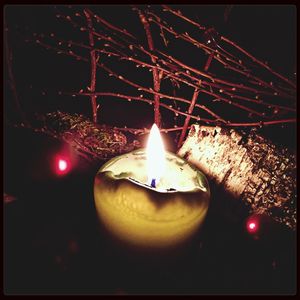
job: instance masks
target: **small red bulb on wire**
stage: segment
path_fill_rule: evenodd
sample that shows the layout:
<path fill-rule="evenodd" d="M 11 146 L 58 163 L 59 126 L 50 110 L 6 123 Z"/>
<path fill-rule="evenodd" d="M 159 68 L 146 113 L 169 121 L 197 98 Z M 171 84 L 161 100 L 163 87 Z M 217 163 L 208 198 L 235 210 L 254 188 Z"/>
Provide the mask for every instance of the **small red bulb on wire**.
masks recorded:
<path fill-rule="evenodd" d="M 248 232 L 248 233 L 253 234 L 257 234 L 259 230 L 260 226 L 260 220 L 258 216 L 257 215 L 253 215 L 249 217 L 246 223 L 246 228 Z"/>
<path fill-rule="evenodd" d="M 64 175 L 68 173 L 69 173 L 70 169 L 71 169 L 71 165 L 69 159 L 65 157 L 57 156 L 55 160 L 55 171 L 58 176 Z"/>
<path fill-rule="evenodd" d="M 64 171 L 67 169 L 68 165 L 66 161 L 62 159 L 60 159 L 58 163 L 58 166 L 59 170 L 63 172 Z"/>
<path fill-rule="evenodd" d="M 248 223 L 247 228 L 250 233 L 256 232 L 257 230 L 257 223 L 253 221 L 252 221 Z"/>

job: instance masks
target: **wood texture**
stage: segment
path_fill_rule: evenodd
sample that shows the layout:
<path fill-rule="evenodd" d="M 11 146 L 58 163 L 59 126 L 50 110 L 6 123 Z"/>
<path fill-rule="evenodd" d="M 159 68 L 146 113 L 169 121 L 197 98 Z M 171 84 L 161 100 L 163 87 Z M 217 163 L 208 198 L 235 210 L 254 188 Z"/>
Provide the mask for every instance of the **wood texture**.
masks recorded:
<path fill-rule="evenodd" d="M 35 114 L 35 116 L 31 117 L 31 125 L 27 126 L 24 124 L 14 126 L 17 127 L 22 127 L 30 129 L 36 132 L 42 133 L 63 141 L 69 144 L 81 156 L 89 161 L 98 160 L 105 160 L 113 157 L 117 155 L 129 152 L 137 148 L 141 147 L 140 142 L 136 140 L 128 141 L 127 137 L 121 131 L 109 126 L 95 124 L 82 115 L 76 114 L 71 114 L 59 111 L 42 114 Z"/>
<path fill-rule="evenodd" d="M 266 214 L 275 220 L 286 225 L 292 229 L 296 229 L 296 158 L 295 154 L 291 153 L 286 149 L 273 144 L 268 140 L 258 134 L 256 130 L 252 130 L 249 135 L 244 132 L 231 129 L 223 129 L 219 127 L 213 127 L 193 125 L 186 140 L 178 153 L 180 155 L 195 165 L 200 169 L 211 179 L 221 186 L 235 198 L 250 206 L 252 212 Z"/>

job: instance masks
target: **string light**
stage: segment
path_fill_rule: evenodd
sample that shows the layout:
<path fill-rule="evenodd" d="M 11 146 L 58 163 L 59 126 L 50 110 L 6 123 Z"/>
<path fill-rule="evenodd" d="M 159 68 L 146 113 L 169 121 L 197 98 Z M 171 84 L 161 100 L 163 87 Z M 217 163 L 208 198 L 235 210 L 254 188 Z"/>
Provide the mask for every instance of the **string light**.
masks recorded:
<path fill-rule="evenodd" d="M 69 159 L 66 157 L 61 156 L 57 156 L 55 159 L 55 171 L 56 175 L 60 176 L 65 175 L 70 172 L 71 168 L 71 164 Z"/>
<path fill-rule="evenodd" d="M 259 222 L 260 224 L 258 217 L 254 215 L 253 215 L 249 217 L 246 223 L 246 228 L 248 232 L 248 233 L 253 234 L 257 234 L 259 230 L 260 225 Z"/>

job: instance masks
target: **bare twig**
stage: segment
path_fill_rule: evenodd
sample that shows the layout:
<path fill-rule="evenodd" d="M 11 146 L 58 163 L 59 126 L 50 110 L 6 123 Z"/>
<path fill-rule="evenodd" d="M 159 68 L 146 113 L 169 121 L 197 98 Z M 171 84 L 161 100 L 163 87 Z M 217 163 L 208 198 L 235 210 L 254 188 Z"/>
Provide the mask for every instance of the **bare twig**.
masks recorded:
<path fill-rule="evenodd" d="M 182 144 L 187 131 L 188 125 L 189 125 L 190 117 L 186 117 L 184 124 L 179 140 L 178 144 L 178 148 L 181 147 Z M 197 100 L 200 91 L 197 87 L 194 91 L 193 95 L 188 111 L 188 113 L 192 114 L 193 110 Z M 211 53 L 209 56 L 207 61 L 206 62 L 204 69 L 206 72 L 209 68 L 211 63 L 214 56 L 214 53 Z M 200 84 L 198 85 L 201 85 L 201 81 Z"/>
<path fill-rule="evenodd" d="M 291 86 L 295 88 L 296 88 L 296 85 L 288 79 L 280 74 L 271 69 L 266 63 L 264 63 L 256 58 L 244 49 L 229 39 L 221 35 L 221 39 L 237 49 L 247 56 L 254 62 L 255 62 L 269 71 L 274 75 L 278 77 L 283 80 Z M 185 16 L 179 11 L 177 12 L 173 10 L 168 6 L 166 5 L 162 5 L 166 11 L 167 11 L 186 21 L 202 30 L 206 28 L 191 19 L 190 19 Z"/>
<path fill-rule="evenodd" d="M 235 43 L 227 38 L 222 36 L 221 39 L 226 42 L 233 46 L 245 54 L 253 60 L 253 61 L 262 66 L 272 73 L 274 75 L 278 77 L 287 83 L 294 88 L 296 88 L 296 85 L 288 79 L 287 78 L 271 69 L 267 64 L 257 59 L 252 55 L 241 47 L 239 46 Z"/>
<path fill-rule="evenodd" d="M 13 73 L 12 64 L 12 53 L 10 47 L 9 49 L 8 40 L 8 29 L 5 24 L 5 21 L 4 24 L 4 36 L 5 56 L 7 66 L 8 76 L 8 82 L 11 89 L 13 95 L 13 99 L 15 106 L 16 109 L 22 121 L 26 124 L 28 124 L 27 118 L 22 110 L 19 100 L 18 94 L 17 92 L 16 85 Z"/>
<path fill-rule="evenodd" d="M 108 73 L 122 81 L 137 88 L 138 90 L 142 90 L 146 92 L 154 94 L 157 93 L 150 89 L 144 88 L 139 85 L 132 82 L 126 79 L 122 76 L 115 73 L 110 69 L 103 64 L 98 62 L 98 66 L 102 68 L 108 72 Z M 220 95 L 210 91 L 202 90 L 202 92 L 206 93 L 229 104 L 230 104 L 254 114 L 264 117 L 264 114 L 258 112 L 254 110 L 233 102 L 233 101 L 220 96 Z M 74 57 L 78 60 L 82 60 L 87 61 L 87 59 L 77 55 L 73 52 L 65 51 L 50 46 L 42 43 L 39 40 L 39 44 L 45 47 L 53 49 L 60 52 Z M 160 97 L 185 102 L 190 102 L 187 100 L 179 97 L 175 97 L 160 93 L 158 93 Z M 205 120 L 205 122 L 211 123 L 218 122 L 223 119 L 219 117 L 214 120 Z M 259 122 L 255 123 L 245 123 L 245 126 L 259 126 Z M 244 123 L 231 123 L 235 126 L 243 126 Z M 86 95 L 91 96 L 91 93 L 81 93 L 81 95 Z M 189 116 L 189 114 L 178 112 L 182 115 Z M 265 125 L 274 124 L 272 123 L 264 122 Z M 98 96 L 104 93 L 93 93 Z M 163 107 L 170 108 L 166 105 L 160 105 Z M 198 117 L 191 117 L 199 120 L 201 119 Z M 196 106 L 201 107 L 197 103 Z M 175 113 L 179 111 L 173 110 Z M 229 121 L 227 124 L 231 124 Z M 134 99 L 133 97 L 130 98 Z"/>
<path fill-rule="evenodd" d="M 189 124 L 190 118 L 191 117 L 187 116 L 184 123 L 181 134 L 179 140 L 178 145 L 178 149 L 181 146 L 183 141 Z M 196 88 L 194 91 L 193 95 L 188 111 L 189 114 L 192 114 L 193 110 L 197 100 L 200 90 Z"/>
<path fill-rule="evenodd" d="M 86 10 L 90 15 L 91 16 L 95 17 L 96 19 L 97 20 L 102 23 L 109 28 L 113 30 L 123 34 L 133 39 L 135 39 L 135 37 L 126 30 L 125 29 L 121 29 L 118 27 L 110 23 L 102 18 L 96 14 L 93 13 L 90 9 L 86 9 Z"/>
<path fill-rule="evenodd" d="M 155 50 L 149 22 L 145 16 L 139 9 L 135 8 L 138 12 L 141 21 L 145 30 L 148 43 L 148 46 L 151 52 Z M 158 127 L 159 129 L 161 126 L 161 118 L 159 109 L 160 97 L 157 93 L 154 96 L 154 121 Z M 160 72 L 156 68 L 152 69 L 154 92 L 159 92 L 160 90 L 160 84 L 163 74 L 163 72 L 158 73 Z M 156 65 L 156 58 L 152 57 L 151 58 L 152 62 Z"/>
<path fill-rule="evenodd" d="M 134 100 L 138 100 L 138 101 L 147 103 L 153 105 L 154 105 L 154 101 L 150 99 L 143 97 L 142 95 L 138 97 L 139 96 L 131 96 L 117 93 L 103 92 L 96 92 L 98 93 L 93 93 L 94 95 L 101 96 L 111 96 L 120 98 L 125 99 L 128 101 Z M 188 113 L 183 112 L 177 109 L 174 109 L 172 105 L 168 105 L 160 102 L 160 106 L 165 108 L 169 110 L 178 115 L 181 115 L 186 117 L 189 116 L 189 117 L 198 121 L 202 120 L 203 122 L 212 124 L 220 122 L 220 118 L 214 119 L 200 118 L 202 117 L 198 116 L 192 115 Z M 84 93 L 64 93 L 68 95 L 85 96 L 89 96 L 92 94 L 90 93 L 86 93 L 82 92 Z M 172 99 L 171 95 L 168 97 Z"/>
<path fill-rule="evenodd" d="M 84 13 L 86 17 L 89 31 L 89 41 L 91 48 L 92 46 L 91 52 L 90 50 L 91 64 L 91 78 L 90 91 L 94 93 L 96 86 L 96 73 L 97 63 L 96 52 L 93 48 L 94 48 L 94 37 L 92 32 L 92 28 L 93 28 L 91 16 L 89 11 L 84 9 Z M 91 98 L 93 117 L 93 122 L 97 124 L 97 96 L 93 95 L 92 94 Z"/>
<path fill-rule="evenodd" d="M 185 118 L 184 126 L 180 127 L 182 132 L 178 142 L 182 142 L 191 119 L 198 121 L 225 126 L 257 126 L 289 123 L 297 121 L 290 114 L 296 112 L 292 102 L 282 105 L 278 102 L 287 99 L 295 99 L 295 90 L 291 87 L 285 87 L 286 81 L 279 77 L 277 77 L 285 82 L 271 82 L 255 74 L 257 70 L 252 68 L 264 67 L 250 57 L 242 60 L 221 47 L 221 42 L 229 43 L 219 38 L 218 34 L 209 29 L 209 36 L 213 34 L 214 45 L 199 41 L 187 32 L 181 33 L 169 26 L 167 22 L 151 11 L 151 7 L 144 10 L 135 8 L 145 29 L 149 49 L 144 48 L 133 34 L 110 23 L 87 9 L 83 10 L 88 22 L 87 27 L 78 25 L 70 16 L 64 17 L 74 26 L 89 33 L 89 45 L 68 41 L 68 45 L 88 49 L 90 53 L 92 66 L 91 85 L 88 93 L 72 93 L 73 96 L 81 95 L 95 99 L 100 96 L 110 96 L 124 99 L 128 101 L 135 100 L 148 103 L 154 106 L 154 121 L 160 126 L 160 117 L 159 108 L 163 107 L 171 111 L 175 114 Z M 190 66 L 183 61 L 176 58 L 164 49 L 165 53 L 154 46 L 154 33 L 150 29 L 150 22 L 158 26 L 166 46 L 166 36 L 162 32 L 170 33 L 171 38 L 180 39 L 195 46 L 209 55 L 203 71 Z M 137 90 L 152 95 L 153 101 L 143 95 L 137 96 L 122 95 L 117 92 L 98 93 L 95 89 L 96 79 L 96 67 L 100 68 L 112 76 Z M 130 62 L 141 68 L 148 68 L 153 76 L 153 88 L 142 85 L 131 79 L 130 74 L 121 74 L 117 69 L 113 71 L 106 60 L 96 61 L 96 54 Z M 219 101 L 248 113 L 256 116 L 255 122 L 243 121 L 225 120 L 215 113 L 210 106 L 214 101 Z M 194 93 L 192 99 L 186 99 L 175 94 L 170 95 L 166 92 L 161 92 L 161 83 L 162 79 L 193 89 Z M 191 24 L 201 30 L 207 29 L 203 26 L 163 4 L 164 10 Z M 40 45 L 83 61 L 90 61 L 70 50 L 59 49 L 37 40 Z M 219 77 L 208 70 L 213 60 L 229 74 L 230 79 Z M 208 113 L 213 119 L 205 119 L 193 112 L 194 108 L 198 108 L 203 112 Z M 197 103 L 197 98 L 201 92 L 205 95 L 206 105 Z M 93 28 L 92 17 L 101 25 L 101 30 L 98 32 Z M 188 104 L 188 108 L 182 109 L 181 103 Z M 174 107 L 166 103 L 170 100 L 174 102 Z M 96 48 L 95 41 L 100 41 Z M 233 74 L 238 78 L 233 78 Z"/>

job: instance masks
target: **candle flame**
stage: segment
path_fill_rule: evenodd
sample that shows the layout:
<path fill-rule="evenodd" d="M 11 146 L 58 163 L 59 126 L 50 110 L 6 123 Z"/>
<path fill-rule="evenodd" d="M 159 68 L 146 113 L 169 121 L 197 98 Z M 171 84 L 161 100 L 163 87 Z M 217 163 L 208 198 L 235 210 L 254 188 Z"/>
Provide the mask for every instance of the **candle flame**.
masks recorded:
<path fill-rule="evenodd" d="M 153 124 L 150 133 L 148 140 L 147 149 L 147 164 L 148 180 L 148 184 L 152 186 L 152 187 L 156 187 L 157 184 L 163 175 L 165 167 L 165 155 L 163 142 L 158 128 L 156 124 Z"/>

